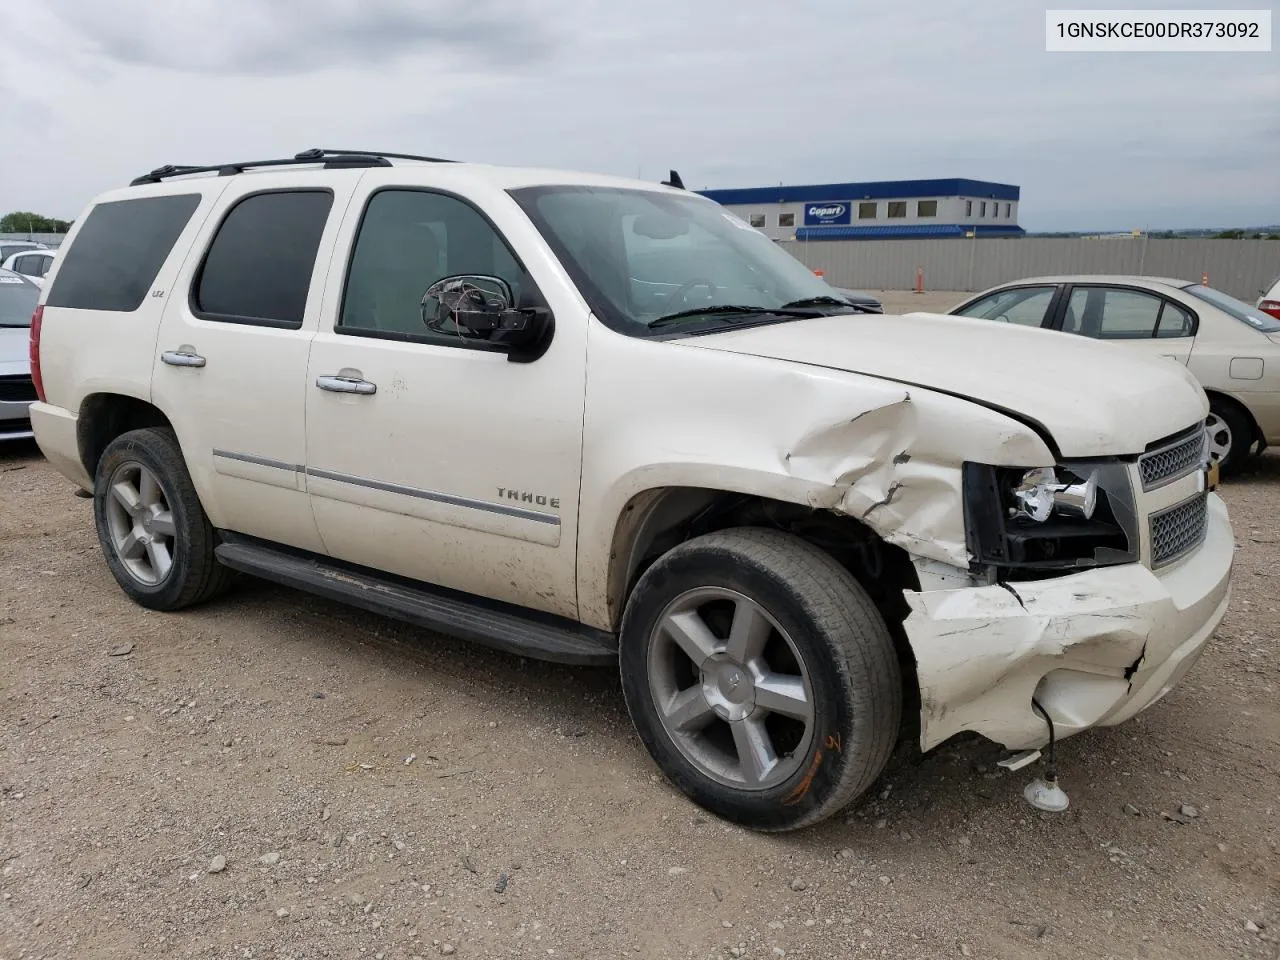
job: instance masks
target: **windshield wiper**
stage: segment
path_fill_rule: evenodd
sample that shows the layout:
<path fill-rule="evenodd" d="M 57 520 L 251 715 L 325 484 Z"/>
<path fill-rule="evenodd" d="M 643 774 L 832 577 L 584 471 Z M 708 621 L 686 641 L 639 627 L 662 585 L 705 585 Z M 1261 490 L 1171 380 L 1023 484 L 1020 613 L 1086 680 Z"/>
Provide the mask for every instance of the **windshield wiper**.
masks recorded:
<path fill-rule="evenodd" d="M 712 315 L 729 315 L 748 316 L 773 315 L 800 318 L 810 318 L 820 316 L 816 311 L 795 309 L 790 306 L 775 308 L 768 308 L 756 306 L 722 304 L 684 310 L 660 317 L 647 323 L 648 329 L 657 329 L 683 320 Z"/>
<path fill-rule="evenodd" d="M 827 305 L 834 305 L 864 312 L 871 312 L 857 303 L 830 295 L 819 295 L 792 301 L 783 305 L 784 308 L 792 308 Z"/>

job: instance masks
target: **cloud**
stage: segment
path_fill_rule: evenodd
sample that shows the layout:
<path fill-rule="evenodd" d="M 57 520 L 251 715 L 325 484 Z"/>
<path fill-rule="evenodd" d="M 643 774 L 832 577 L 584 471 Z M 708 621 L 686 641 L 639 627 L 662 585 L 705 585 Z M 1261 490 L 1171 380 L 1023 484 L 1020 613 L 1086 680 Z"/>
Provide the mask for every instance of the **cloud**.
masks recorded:
<path fill-rule="evenodd" d="M 156 67 L 174 71 L 253 76 L 306 74 L 341 67 L 375 66 L 409 55 L 444 58 L 455 63 L 518 66 L 547 56 L 550 46 L 549 30 L 518 0 L 186 0 L 158 3 L 153 0 L 45 0 L 53 14 L 106 58 L 120 65 Z"/>
<path fill-rule="evenodd" d="M 316 145 L 368 147 L 515 165 L 562 167 L 660 179 L 674 166 L 692 188 L 954 176 L 1005 181 L 1023 186 L 1022 224 L 1033 229 L 1099 229 L 1280 221 L 1280 183 L 1275 176 L 1280 72 L 1275 54 L 1047 54 L 1044 7 L 1021 0 L 899 0 L 810 0 L 796 4 L 744 4 L 739 0 L 647 0 L 643 5 L 596 0 L 366 0 L 42 0 L 0 30 L 0 86 L 26 97 L 25 113 L 0 105 L 0 136 L 31 158 L 20 178 L 0 178 L 0 209 L 34 209 L 69 219 L 93 194 L 166 162 L 208 162 L 285 155 Z"/>

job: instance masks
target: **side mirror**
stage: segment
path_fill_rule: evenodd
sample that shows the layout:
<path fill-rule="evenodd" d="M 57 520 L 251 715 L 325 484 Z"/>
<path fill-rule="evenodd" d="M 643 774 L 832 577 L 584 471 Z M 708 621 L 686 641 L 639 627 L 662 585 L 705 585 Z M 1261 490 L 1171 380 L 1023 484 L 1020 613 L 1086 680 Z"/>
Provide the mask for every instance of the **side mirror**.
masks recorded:
<path fill-rule="evenodd" d="M 486 275 L 455 275 L 439 280 L 426 291 L 421 303 L 423 322 L 431 329 L 444 330 L 446 324 L 452 326 L 456 334 L 510 347 L 509 359 L 519 362 L 535 359 L 545 351 L 551 330 L 551 313 L 544 309 L 517 309 L 511 285 L 499 277 Z"/>

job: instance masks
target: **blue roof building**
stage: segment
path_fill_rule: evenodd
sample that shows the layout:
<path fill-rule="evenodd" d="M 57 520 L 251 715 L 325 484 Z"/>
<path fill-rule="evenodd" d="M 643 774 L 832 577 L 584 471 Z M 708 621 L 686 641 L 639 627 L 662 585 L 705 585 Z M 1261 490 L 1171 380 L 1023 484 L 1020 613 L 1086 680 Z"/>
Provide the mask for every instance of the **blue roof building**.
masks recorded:
<path fill-rule="evenodd" d="M 943 179 L 883 181 L 705 190 L 698 192 L 719 203 L 775 240 L 874 239 L 965 237 L 1020 237 L 1026 233 L 1017 223 L 1020 186 L 959 178 Z"/>

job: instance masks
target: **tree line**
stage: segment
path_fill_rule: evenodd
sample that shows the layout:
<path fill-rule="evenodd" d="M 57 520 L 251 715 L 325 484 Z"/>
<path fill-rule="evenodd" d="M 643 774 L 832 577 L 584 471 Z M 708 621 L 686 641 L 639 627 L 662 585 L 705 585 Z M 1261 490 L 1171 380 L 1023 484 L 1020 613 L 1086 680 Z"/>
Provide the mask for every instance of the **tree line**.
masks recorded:
<path fill-rule="evenodd" d="M 72 222 L 48 217 L 28 211 L 13 211 L 0 218 L 0 233 L 65 233 L 70 230 Z"/>

